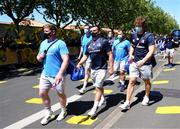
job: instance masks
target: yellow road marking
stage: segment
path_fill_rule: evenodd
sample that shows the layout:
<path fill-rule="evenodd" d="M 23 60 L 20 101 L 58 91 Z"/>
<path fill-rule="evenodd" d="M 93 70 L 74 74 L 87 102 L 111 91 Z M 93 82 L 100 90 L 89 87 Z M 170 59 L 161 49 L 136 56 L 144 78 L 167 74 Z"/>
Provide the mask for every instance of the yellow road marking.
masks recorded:
<path fill-rule="evenodd" d="M 180 106 L 168 106 L 164 107 L 158 107 L 156 110 L 156 114 L 180 114 Z"/>
<path fill-rule="evenodd" d="M 176 62 L 175 64 L 180 64 L 180 62 Z"/>
<path fill-rule="evenodd" d="M 66 121 L 66 122 L 70 124 L 74 124 L 87 125 L 92 125 L 97 119 L 98 118 L 92 119 L 88 116 L 74 116 L 72 117 Z"/>
<path fill-rule="evenodd" d="M 34 85 L 33 88 L 39 88 L 39 85 Z"/>
<path fill-rule="evenodd" d="M 42 104 L 42 99 L 40 98 L 33 98 L 31 99 L 30 99 L 24 102 L 27 102 L 25 103 L 36 104 Z"/>
<path fill-rule="evenodd" d="M 173 71 L 177 69 L 174 68 L 170 68 L 168 69 L 163 69 L 164 72 L 169 71 Z"/>
<path fill-rule="evenodd" d="M 126 75 L 126 79 L 129 79 L 129 75 Z"/>
<path fill-rule="evenodd" d="M 114 91 L 109 89 L 104 89 L 104 94 L 110 94 Z M 92 93 L 95 94 L 97 92 L 95 91 Z"/>
<path fill-rule="evenodd" d="M 158 81 L 155 81 L 151 84 L 168 84 L 169 82 L 169 80 L 162 80 Z"/>
<path fill-rule="evenodd" d="M 0 81 L 0 84 L 6 83 L 8 81 Z"/>
<path fill-rule="evenodd" d="M 88 82 L 92 82 L 92 80 L 93 79 L 89 78 Z M 81 80 L 80 81 L 80 82 L 84 82 L 84 79 L 83 79 Z"/>

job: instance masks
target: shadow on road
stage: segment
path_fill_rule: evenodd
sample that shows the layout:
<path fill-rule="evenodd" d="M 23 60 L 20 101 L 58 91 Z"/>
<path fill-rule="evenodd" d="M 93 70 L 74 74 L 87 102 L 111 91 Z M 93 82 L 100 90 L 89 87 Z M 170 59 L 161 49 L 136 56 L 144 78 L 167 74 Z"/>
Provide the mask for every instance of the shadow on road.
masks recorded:
<path fill-rule="evenodd" d="M 150 96 L 150 101 L 148 106 L 150 106 L 162 100 L 163 96 L 160 92 L 156 91 L 151 91 Z M 131 106 L 132 107 L 137 104 L 141 102 L 142 102 L 143 98 L 145 94 L 145 91 L 143 91 L 139 93 L 134 97 L 137 97 L 137 100 L 132 103 Z"/>
<path fill-rule="evenodd" d="M 81 115 L 85 113 L 93 107 L 94 101 L 74 101 L 76 102 L 69 103 L 67 107 L 68 113 L 68 115 Z M 116 106 L 123 100 L 124 100 L 126 95 L 124 94 L 117 93 L 117 94 L 106 95 L 105 97 L 106 99 L 106 104 L 99 108 L 95 117 L 95 118 L 100 114 L 115 106 Z M 93 116 L 92 120 L 94 118 Z"/>
<path fill-rule="evenodd" d="M 40 73 L 41 73 L 41 68 L 37 67 L 33 67 L 35 68 L 24 68 L 18 69 L 4 68 L 2 69 L 1 67 L 0 72 L 0 80 L 8 79 L 17 77 L 26 76 L 31 76 L 36 75 Z"/>
<path fill-rule="evenodd" d="M 113 94 L 105 96 L 106 98 L 106 103 L 105 107 L 104 107 L 100 110 L 98 111 L 95 117 L 96 117 L 102 113 L 113 107 L 118 105 L 119 103 L 120 105 L 120 102 L 125 100 L 126 95 L 125 94 L 117 93 L 118 94 Z"/>
<path fill-rule="evenodd" d="M 85 113 L 86 111 L 91 109 L 94 103 L 94 101 L 74 101 L 76 102 L 69 103 L 67 107 L 67 108 L 68 115 L 81 115 Z"/>

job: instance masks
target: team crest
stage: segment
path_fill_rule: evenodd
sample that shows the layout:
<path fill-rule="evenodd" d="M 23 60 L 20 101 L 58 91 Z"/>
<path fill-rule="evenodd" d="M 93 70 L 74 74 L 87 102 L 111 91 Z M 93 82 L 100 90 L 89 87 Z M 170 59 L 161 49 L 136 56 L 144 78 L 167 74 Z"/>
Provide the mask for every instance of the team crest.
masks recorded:
<path fill-rule="evenodd" d="M 145 42 L 144 38 L 141 42 L 141 43 L 145 43 Z"/>

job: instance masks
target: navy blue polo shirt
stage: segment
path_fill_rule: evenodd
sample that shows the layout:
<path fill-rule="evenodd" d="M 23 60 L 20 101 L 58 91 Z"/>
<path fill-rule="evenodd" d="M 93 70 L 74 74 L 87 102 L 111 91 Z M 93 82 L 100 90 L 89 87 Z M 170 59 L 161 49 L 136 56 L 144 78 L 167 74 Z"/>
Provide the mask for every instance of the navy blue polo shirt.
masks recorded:
<path fill-rule="evenodd" d="M 148 32 L 146 32 L 142 35 L 138 35 L 138 39 L 139 39 L 137 43 L 137 44 L 133 42 L 132 43 L 133 44 L 135 45 L 134 52 L 134 62 L 140 61 L 141 60 L 146 56 L 149 51 L 149 46 L 154 45 L 155 45 L 155 39 L 153 34 Z M 146 61 L 144 65 L 148 65 L 152 64 L 151 60 L 147 60 L 149 61 Z M 148 35 L 147 37 L 145 36 L 147 33 Z M 133 41 L 133 39 L 131 40 Z"/>
<path fill-rule="evenodd" d="M 168 38 L 166 42 L 166 48 L 171 49 L 175 48 L 174 47 L 174 44 L 172 40 L 172 38 Z"/>
<path fill-rule="evenodd" d="M 95 40 L 91 40 L 88 46 L 85 54 L 89 56 L 90 56 L 91 61 L 92 65 L 91 63 L 91 69 L 95 70 L 102 69 L 107 69 L 107 63 L 108 57 L 107 53 L 111 51 L 111 48 L 109 43 L 107 39 L 103 37 L 99 37 Z"/>

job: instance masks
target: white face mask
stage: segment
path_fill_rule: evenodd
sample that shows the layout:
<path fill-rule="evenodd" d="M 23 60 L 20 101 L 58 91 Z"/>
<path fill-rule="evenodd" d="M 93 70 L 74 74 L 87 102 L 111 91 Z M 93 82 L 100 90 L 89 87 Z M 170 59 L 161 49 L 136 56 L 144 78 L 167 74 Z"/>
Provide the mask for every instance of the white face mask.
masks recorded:
<path fill-rule="evenodd" d="M 142 27 L 135 27 L 135 31 L 138 33 L 142 32 Z"/>
<path fill-rule="evenodd" d="M 84 29 L 84 33 L 87 33 L 88 31 L 88 29 Z"/>
<path fill-rule="evenodd" d="M 108 36 L 110 39 L 113 35 L 112 34 L 108 34 Z"/>
<path fill-rule="evenodd" d="M 120 40 L 123 36 L 120 34 L 116 36 L 119 38 Z"/>

